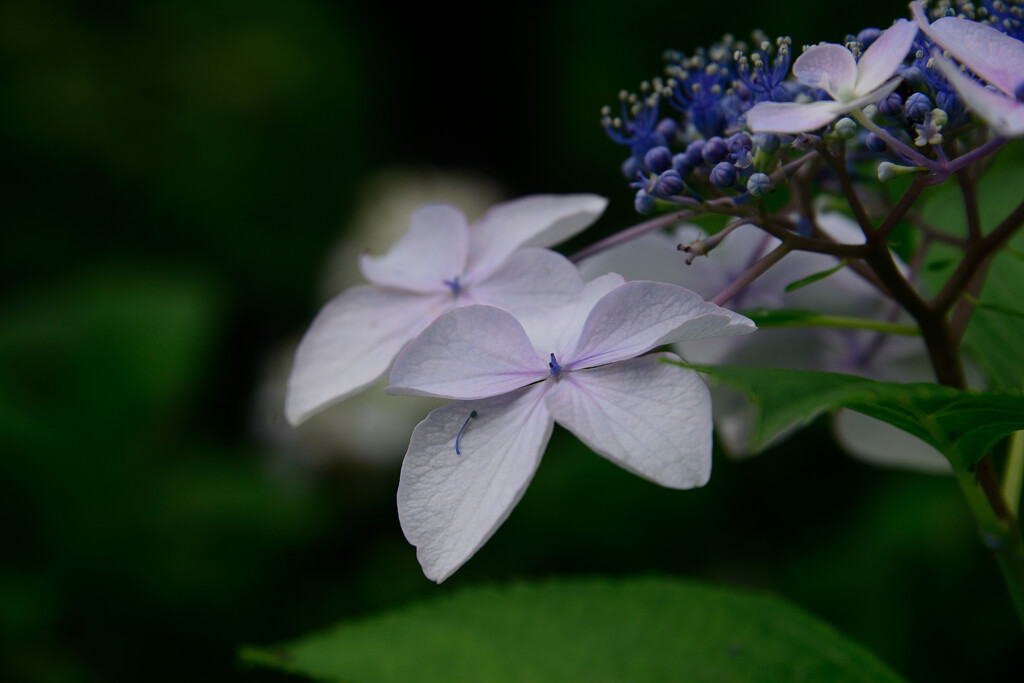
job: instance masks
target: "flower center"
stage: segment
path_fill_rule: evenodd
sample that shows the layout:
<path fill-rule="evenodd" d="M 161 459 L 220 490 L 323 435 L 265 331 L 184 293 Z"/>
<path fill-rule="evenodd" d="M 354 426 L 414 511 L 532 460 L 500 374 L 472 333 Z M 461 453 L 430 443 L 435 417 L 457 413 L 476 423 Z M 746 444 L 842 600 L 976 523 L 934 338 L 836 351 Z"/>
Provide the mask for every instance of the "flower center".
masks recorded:
<path fill-rule="evenodd" d="M 452 293 L 456 295 L 460 293 L 462 287 L 460 283 L 460 279 L 458 275 L 449 280 L 444 280 L 443 283 L 451 289 Z"/>
<path fill-rule="evenodd" d="M 556 378 L 560 375 L 563 370 L 562 366 L 558 363 L 553 352 L 550 355 L 550 361 L 548 364 L 550 370 L 550 374 Z"/>

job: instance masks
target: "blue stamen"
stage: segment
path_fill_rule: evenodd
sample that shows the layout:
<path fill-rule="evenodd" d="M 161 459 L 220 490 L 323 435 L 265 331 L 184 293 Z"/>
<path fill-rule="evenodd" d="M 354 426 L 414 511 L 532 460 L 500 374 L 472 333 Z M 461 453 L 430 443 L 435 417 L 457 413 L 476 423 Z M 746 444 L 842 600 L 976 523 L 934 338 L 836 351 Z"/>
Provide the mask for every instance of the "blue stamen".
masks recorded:
<path fill-rule="evenodd" d="M 470 421 L 478 415 L 477 410 L 472 410 L 457 434 L 455 442 L 455 450 L 457 455 L 461 455 L 460 445 L 460 441 Z"/>
<path fill-rule="evenodd" d="M 563 369 L 557 361 L 554 354 L 551 352 L 550 357 L 551 361 L 549 363 L 550 372 L 552 376 L 558 377 Z"/>
<path fill-rule="evenodd" d="M 460 280 L 459 276 L 455 276 L 452 280 L 445 280 L 442 282 L 452 290 L 453 294 L 457 294 L 461 291 L 461 287 Z"/>

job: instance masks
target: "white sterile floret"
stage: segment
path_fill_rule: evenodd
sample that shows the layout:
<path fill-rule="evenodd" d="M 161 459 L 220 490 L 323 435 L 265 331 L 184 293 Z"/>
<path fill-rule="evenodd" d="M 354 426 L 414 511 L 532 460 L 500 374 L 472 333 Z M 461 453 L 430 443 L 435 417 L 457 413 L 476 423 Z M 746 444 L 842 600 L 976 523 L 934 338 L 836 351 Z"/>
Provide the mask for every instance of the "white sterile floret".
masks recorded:
<path fill-rule="evenodd" d="M 935 64 L 971 110 L 984 120 L 999 134 L 1010 137 L 1024 136 L 1024 103 L 1018 99 L 1024 86 L 1024 42 L 1015 39 L 986 24 L 955 17 L 943 17 L 929 25 L 919 1 L 913 4 L 914 15 L 922 31 L 936 44 L 959 61 L 972 72 L 989 84 L 988 88 L 970 78 L 946 57 L 936 54 Z"/>
<path fill-rule="evenodd" d="M 881 100 L 897 87 L 900 79 L 893 76 L 911 48 L 918 29 L 915 24 L 906 20 L 900 20 L 880 35 L 865 51 L 858 61 L 854 54 L 844 45 L 824 43 L 809 48 L 793 63 L 793 73 L 802 84 L 824 90 L 833 100 L 804 103 L 788 102 L 784 103 L 764 102 L 753 107 L 746 114 L 747 125 L 752 132 L 798 133 L 812 131 L 827 125 L 840 116 Z"/>
<path fill-rule="evenodd" d="M 314 413 L 361 390 L 385 374 L 400 349 L 442 313 L 456 307 L 483 303 L 519 312 L 560 305 L 570 301 L 566 292 L 579 277 L 574 266 L 557 253 L 537 248 L 556 244 L 581 231 L 599 217 L 607 203 L 604 198 L 590 194 L 570 195 L 536 195 L 498 204 L 470 226 L 459 209 L 449 204 L 430 204 L 413 212 L 410 229 L 384 256 L 363 255 L 359 265 L 369 284 L 350 288 L 325 304 L 298 347 L 288 386 L 285 412 L 290 423 L 298 425 Z"/>
<path fill-rule="evenodd" d="M 440 396 L 457 400 L 433 412 L 415 428 L 403 466 L 398 495 L 399 520 L 407 538 L 415 547 L 426 576 L 438 582 L 448 577 L 480 548 L 507 517 L 528 486 L 557 420 L 596 452 L 632 472 L 664 486 L 683 489 L 705 485 L 710 475 L 712 440 L 711 404 L 708 390 L 694 371 L 661 360 L 679 360 L 673 353 L 647 353 L 660 345 L 681 340 L 743 334 L 756 329 L 749 319 L 705 301 L 698 295 L 675 285 L 643 281 L 625 283 L 622 277 L 611 273 L 576 289 L 576 304 L 520 317 L 486 305 L 453 309 L 435 321 L 397 357 L 387 393 Z"/>

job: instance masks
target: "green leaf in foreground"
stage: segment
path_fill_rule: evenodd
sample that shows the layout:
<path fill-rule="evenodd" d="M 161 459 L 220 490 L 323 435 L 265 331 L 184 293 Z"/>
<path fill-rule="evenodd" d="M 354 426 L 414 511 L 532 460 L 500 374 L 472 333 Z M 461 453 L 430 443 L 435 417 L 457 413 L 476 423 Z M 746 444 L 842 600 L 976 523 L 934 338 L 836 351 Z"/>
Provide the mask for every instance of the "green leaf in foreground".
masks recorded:
<path fill-rule="evenodd" d="M 329 681 L 560 681 L 893 681 L 901 680 L 861 646 L 847 639 L 831 627 L 781 599 L 772 596 L 664 578 L 616 580 L 593 578 L 471 588 L 358 622 L 342 624 L 329 631 L 276 647 L 244 649 L 242 660 Z"/>
<path fill-rule="evenodd" d="M 712 376 L 744 392 L 755 404 L 758 415 L 754 433 L 755 445 L 760 446 L 792 425 L 807 423 L 822 412 L 847 408 L 887 422 L 929 443 L 962 468 L 972 465 L 982 457 L 1002 438 L 1024 428 L 1024 396 L 1019 392 L 986 392 L 961 391 L 931 383 L 898 384 L 878 382 L 861 377 L 836 373 L 759 368 L 687 366 Z"/>

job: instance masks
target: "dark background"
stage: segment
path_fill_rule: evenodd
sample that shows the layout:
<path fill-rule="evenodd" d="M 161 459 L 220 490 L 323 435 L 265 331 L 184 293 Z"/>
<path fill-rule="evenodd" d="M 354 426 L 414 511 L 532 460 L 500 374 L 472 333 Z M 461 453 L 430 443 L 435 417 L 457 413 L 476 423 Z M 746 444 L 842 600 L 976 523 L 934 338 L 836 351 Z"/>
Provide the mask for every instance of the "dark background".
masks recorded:
<path fill-rule="evenodd" d="M 557 432 L 536 481 L 510 520 L 477 557 L 439 589 L 423 578 L 396 521 L 397 464 L 370 468 L 342 460 L 316 468 L 295 464 L 253 429 L 253 397 L 268 355 L 304 330 L 321 303 L 321 267 L 373 173 L 395 166 L 462 170 L 497 182 L 509 196 L 539 192 L 598 192 L 613 200 L 598 233 L 633 223 L 631 196 L 617 170 L 625 151 L 609 142 L 598 124 L 600 106 L 660 71 L 663 49 L 693 50 L 729 31 L 744 37 L 754 28 L 792 35 L 795 45 L 830 40 L 907 15 L 903 2 L 843 3 L 527 3 L 481 6 L 469 14 L 435 4 L 356 4 L 292 0 L 73 3 L 54 0 L 12 0 L 0 6 L 0 157 L 4 166 L 0 236 L 0 679 L 33 681 L 285 679 L 275 674 L 238 668 L 235 651 L 243 643 L 267 644 L 474 582 L 554 575 L 668 573 L 775 591 L 838 626 L 913 680 L 958 680 L 1021 676 L 1020 632 L 994 566 L 980 549 L 953 480 L 871 469 L 838 453 L 824 423 L 750 462 L 736 464 L 718 456 L 711 485 L 696 492 L 663 491 L 590 455 L 564 432 Z"/>

